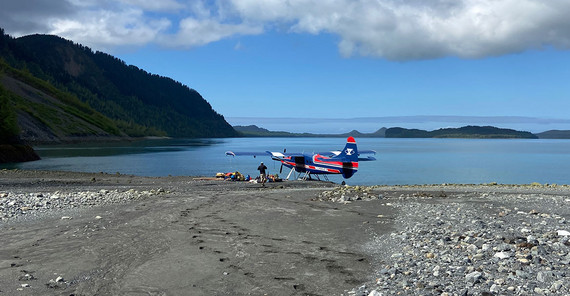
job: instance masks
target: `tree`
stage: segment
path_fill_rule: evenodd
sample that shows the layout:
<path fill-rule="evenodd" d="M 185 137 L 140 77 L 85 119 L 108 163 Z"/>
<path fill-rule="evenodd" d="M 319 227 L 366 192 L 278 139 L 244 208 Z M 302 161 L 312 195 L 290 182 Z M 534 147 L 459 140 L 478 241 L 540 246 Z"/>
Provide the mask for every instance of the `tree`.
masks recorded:
<path fill-rule="evenodd" d="M 5 144 L 18 142 L 19 126 L 18 128 L 16 113 L 12 105 L 12 102 L 10 98 L 11 94 L 0 85 L 0 144 Z"/>

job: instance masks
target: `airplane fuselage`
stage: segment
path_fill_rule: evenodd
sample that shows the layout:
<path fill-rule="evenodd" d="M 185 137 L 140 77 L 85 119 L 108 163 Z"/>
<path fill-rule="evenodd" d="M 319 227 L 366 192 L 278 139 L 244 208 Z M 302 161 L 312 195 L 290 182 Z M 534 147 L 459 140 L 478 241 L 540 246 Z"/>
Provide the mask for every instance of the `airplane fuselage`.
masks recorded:
<path fill-rule="evenodd" d="M 341 161 L 341 160 L 317 154 L 305 154 L 301 156 L 294 156 L 274 157 L 273 159 L 281 162 L 285 167 L 294 168 L 296 172 L 302 173 L 319 174 L 341 174 L 347 178 L 353 175 L 358 169 L 358 161 Z"/>

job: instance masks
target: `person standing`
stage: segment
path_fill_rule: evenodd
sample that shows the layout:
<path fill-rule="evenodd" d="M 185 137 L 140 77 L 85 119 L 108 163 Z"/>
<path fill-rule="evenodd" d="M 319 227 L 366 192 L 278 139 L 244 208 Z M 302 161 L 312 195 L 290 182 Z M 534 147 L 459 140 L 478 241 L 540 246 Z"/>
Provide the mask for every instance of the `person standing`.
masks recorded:
<path fill-rule="evenodd" d="M 265 166 L 263 162 L 261 162 L 261 163 L 257 169 L 258 170 L 260 171 L 260 177 L 262 185 L 263 186 L 265 186 L 266 178 L 267 180 L 266 173 L 267 167 Z"/>

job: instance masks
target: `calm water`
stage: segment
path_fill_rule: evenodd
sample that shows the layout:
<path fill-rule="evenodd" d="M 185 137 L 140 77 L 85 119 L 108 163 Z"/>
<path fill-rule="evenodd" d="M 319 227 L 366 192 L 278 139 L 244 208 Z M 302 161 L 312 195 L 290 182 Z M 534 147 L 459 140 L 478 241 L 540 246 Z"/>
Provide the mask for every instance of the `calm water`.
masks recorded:
<path fill-rule="evenodd" d="M 534 182 L 545 183 L 570 184 L 570 140 L 489 140 L 455 139 L 364 139 L 356 139 L 360 148 L 377 150 L 377 161 L 361 163 L 359 171 L 346 182 L 351 185 L 398 184 L 482 183 L 495 182 L 507 184 L 526 184 Z M 346 139 L 338 138 L 239 138 L 235 139 L 198 139 L 150 140 L 133 143 L 109 144 L 101 146 L 84 145 L 42 146 L 36 148 L 43 160 L 19 164 L 4 165 L 0 168 L 12 168 L 116 173 L 153 176 L 181 175 L 196 176 L 213 176 L 217 172 L 239 171 L 245 174 L 256 175 L 258 162 L 265 161 L 270 173 L 279 173 L 280 164 L 267 157 L 237 157 L 225 156 L 225 151 L 283 151 L 284 147 L 289 152 L 318 152 L 342 149 Z M 341 182 L 343 177 L 331 176 L 330 181 Z M 289 170 L 285 167 L 281 176 L 285 177 Z"/>

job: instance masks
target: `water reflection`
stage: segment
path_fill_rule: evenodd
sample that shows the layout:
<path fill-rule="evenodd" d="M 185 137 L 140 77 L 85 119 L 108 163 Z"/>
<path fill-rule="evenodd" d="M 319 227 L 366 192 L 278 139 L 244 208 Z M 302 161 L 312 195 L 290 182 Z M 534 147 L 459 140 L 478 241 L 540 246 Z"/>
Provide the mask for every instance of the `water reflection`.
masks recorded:
<path fill-rule="evenodd" d="M 217 139 L 147 139 L 138 141 L 128 142 L 100 143 L 95 144 L 91 143 L 68 144 L 54 145 L 48 145 L 38 146 L 34 148 L 42 158 L 79 157 L 91 157 L 112 156 L 147 153 L 168 152 L 183 151 L 197 147 L 206 147 L 218 144 L 223 143 L 223 140 Z"/>

